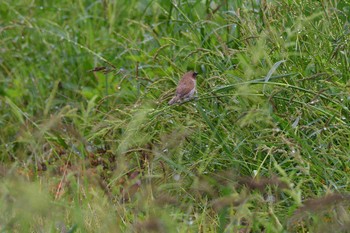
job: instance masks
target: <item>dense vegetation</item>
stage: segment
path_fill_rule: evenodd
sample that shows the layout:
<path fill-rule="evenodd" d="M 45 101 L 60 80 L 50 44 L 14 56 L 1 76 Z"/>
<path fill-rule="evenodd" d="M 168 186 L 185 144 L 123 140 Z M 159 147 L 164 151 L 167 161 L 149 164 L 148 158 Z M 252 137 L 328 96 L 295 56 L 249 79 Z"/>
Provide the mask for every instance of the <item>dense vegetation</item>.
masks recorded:
<path fill-rule="evenodd" d="M 3 232 L 290 232 L 348 232 L 350 228 L 349 200 L 350 110 L 349 0 L 214 1 L 208 0 L 129 0 L 107 1 L 79 0 L 75 1 L 3 0 L 0 4 L 0 160 L 0 228 Z M 181 105 L 167 106 L 179 79 L 187 70 L 197 70 L 198 97 Z"/>

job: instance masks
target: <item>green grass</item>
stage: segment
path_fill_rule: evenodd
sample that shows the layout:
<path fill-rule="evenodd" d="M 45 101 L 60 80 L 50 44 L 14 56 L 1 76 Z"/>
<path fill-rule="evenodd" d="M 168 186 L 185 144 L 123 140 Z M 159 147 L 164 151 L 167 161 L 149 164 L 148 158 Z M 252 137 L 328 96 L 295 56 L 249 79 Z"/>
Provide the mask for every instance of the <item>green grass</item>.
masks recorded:
<path fill-rule="evenodd" d="M 4 0 L 0 2 L 0 176 L 0 232 L 301 232 L 348 232 L 350 228 L 349 202 L 350 106 L 350 45 L 350 4 L 349 0 L 311 1 L 217 1 L 181 0 L 55 1 Z M 179 79 L 188 69 L 199 72 L 197 82 L 198 98 L 181 105 L 167 106 Z"/>

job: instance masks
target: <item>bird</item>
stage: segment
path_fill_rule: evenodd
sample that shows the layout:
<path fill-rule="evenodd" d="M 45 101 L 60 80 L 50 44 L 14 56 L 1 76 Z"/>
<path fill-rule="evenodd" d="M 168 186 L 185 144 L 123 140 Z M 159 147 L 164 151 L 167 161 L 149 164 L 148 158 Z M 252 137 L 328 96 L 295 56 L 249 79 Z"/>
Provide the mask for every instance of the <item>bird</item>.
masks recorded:
<path fill-rule="evenodd" d="M 185 73 L 179 82 L 176 91 L 175 95 L 167 104 L 172 105 L 176 103 L 181 103 L 188 100 L 192 99 L 196 91 L 196 77 L 198 73 L 194 71 L 190 71 L 186 73 Z"/>

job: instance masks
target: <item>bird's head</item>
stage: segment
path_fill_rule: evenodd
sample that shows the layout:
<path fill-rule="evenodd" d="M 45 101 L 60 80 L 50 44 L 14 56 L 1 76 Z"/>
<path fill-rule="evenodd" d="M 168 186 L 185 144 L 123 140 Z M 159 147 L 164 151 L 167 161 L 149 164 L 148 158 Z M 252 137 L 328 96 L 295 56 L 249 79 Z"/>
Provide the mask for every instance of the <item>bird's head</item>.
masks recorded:
<path fill-rule="evenodd" d="M 198 74 L 197 72 L 193 71 L 191 71 L 192 77 L 195 79 Z"/>

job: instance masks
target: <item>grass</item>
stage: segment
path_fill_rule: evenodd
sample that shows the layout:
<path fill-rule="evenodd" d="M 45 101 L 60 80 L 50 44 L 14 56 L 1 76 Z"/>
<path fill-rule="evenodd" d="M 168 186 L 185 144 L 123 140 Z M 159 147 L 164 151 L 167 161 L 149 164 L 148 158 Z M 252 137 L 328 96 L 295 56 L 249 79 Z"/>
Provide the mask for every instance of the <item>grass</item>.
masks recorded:
<path fill-rule="evenodd" d="M 349 69 L 350 1 L 327 1 L 198 1 L 133 0 L 109 1 L 61 1 L 50 4 L 44 1 L 5 0 L 0 2 L 0 113 L 0 180 L 0 228 L 2 232 L 294 232 L 348 232 L 350 228 L 349 201 L 350 172 L 349 167 Z M 197 80 L 198 98 L 181 105 L 167 106 L 179 79 L 188 69 L 200 72 Z"/>

